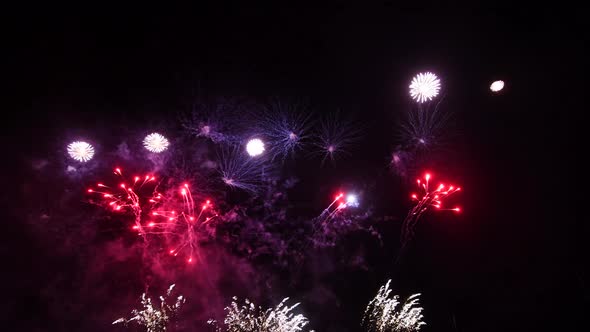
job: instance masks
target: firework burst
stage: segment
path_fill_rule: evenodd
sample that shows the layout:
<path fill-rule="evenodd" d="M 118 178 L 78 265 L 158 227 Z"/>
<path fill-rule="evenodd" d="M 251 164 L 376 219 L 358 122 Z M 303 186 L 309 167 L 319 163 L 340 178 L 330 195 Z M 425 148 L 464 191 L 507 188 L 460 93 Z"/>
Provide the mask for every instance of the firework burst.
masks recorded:
<path fill-rule="evenodd" d="M 402 248 L 406 247 L 409 241 L 413 238 L 415 226 L 423 214 L 430 209 L 443 210 L 459 212 L 461 211 L 459 207 L 449 208 L 443 208 L 443 202 L 448 196 L 461 190 L 461 188 L 453 186 L 454 185 L 446 186 L 441 183 L 433 190 L 430 186 L 431 175 L 428 172 L 424 177 L 423 181 L 419 179 L 417 181 L 418 188 L 423 191 L 422 196 L 414 193 L 410 195 L 412 199 L 417 204 L 410 210 L 403 223 L 401 237 Z"/>
<path fill-rule="evenodd" d="M 171 296 L 171 293 L 175 285 L 173 284 L 168 289 L 165 297 L 160 296 L 160 306 L 154 305 L 152 302 L 151 298 L 147 297 L 145 292 L 141 295 L 141 301 L 144 310 L 132 309 L 132 318 L 120 318 L 114 321 L 112 324 L 120 324 L 122 323 L 126 325 L 131 322 L 135 322 L 137 324 L 146 328 L 147 332 L 165 332 L 169 323 L 177 314 L 177 313 L 186 300 L 182 295 L 178 296 L 174 304 L 169 304 L 168 301 Z"/>
<path fill-rule="evenodd" d="M 145 148 L 149 151 L 155 153 L 160 153 L 166 150 L 169 146 L 169 142 L 167 138 L 158 133 L 152 133 L 148 135 L 144 139 L 143 143 Z"/>
<path fill-rule="evenodd" d="M 358 140 L 360 138 L 361 130 L 358 126 L 349 121 L 339 119 L 337 115 L 332 114 L 326 117 L 321 121 L 319 131 L 316 133 L 314 145 L 318 148 L 318 153 L 322 155 L 322 166 L 327 159 L 333 162 L 341 156 L 346 155 L 350 155 L 350 149 Z"/>
<path fill-rule="evenodd" d="M 131 212 L 134 217 L 134 222 L 133 229 L 137 231 L 145 237 L 144 225 L 142 221 L 152 208 L 161 201 L 162 195 L 156 189 L 154 185 L 155 179 L 154 175 L 136 176 L 130 181 L 124 179 L 121 168 L 116 168 L 113 173 L 122 179 L 118 186 L 112 187 L 99 182 L 95 188 L 91 188 L 86 191 L 90 194 L 96 195 L 100 198 L 102 203 L 106 205 L 109 209 L 115 212 Z"/>
<path fill-rule="evenodd" d="M 361 323 L 367 332 L 404 332 L 419 331 L 422 326 L 427 324 L 421 320 L 424 318 L 422 314 L 423 308 L 419 306 L 419 293 L 409 296 L 400 309 L 399 295 L 391 296 L 391 290 L 389 287 L 391 279 L 386 284 L 380 288 L 375 298 L 370 301 L 366 309 Z"/>
<path fill-rule="evenodd" d="M 218 171 L 222 181 L 227 187 L 239 189 L 252 193 L 258 192 L 263 182 L 264 172 L 263 159 L 250 157 L 244 152 L 240 146 L 227 147 L 223 146 L 218 151 Z"/>
<path fill-rule="evenodd" d="M 359 204 L 357 195 L 351 193 L 346 195 L 343 193 L 339 193 L 326 209 L 325 208 L 319 218 L 323 221 L 326 221 L 332 218 L 336 214 L 341 211 L 349 207 L 358 207 Z M 334 205 L 336 206 L 334 209 L 330 210 Z M 322 218 L 323 215 L 326 218 Z"/>
<path fill-rule="evenodd" d="M 310 131 L 311 127 L 310 114 L 304 104 L 300 103 L 285 103 L 277 100 L 268 105 L 262 115 L 257 117 L 257 121 L 259 129 L 269 141 L 269 148 L 272 160 L 280 158 L 284 161 L 287 157 L 292 156 L 298 151 L 302 149 L 310 138 Z"/>
<path fill-rule="evenodd" d="M 500 80 L 496 80 L 498 81 L 494 81 L 490 86 L 490 90 L 495 93 L 497 93 L 501 91 L 504 87 L 505 84 L 504 81 Z"/>
<path fill-rule="evenodd" d="M 246 145 L 246 150 L 249 156 L 251 157 L 255 157 L 261 155 L 265 150 L 265 146 L 264 142 L 260 139 L 256 138 L 253 138 L 248 141 Z"/>
<path fill-rule="evenodd" d="M 420 73 L 413 78 L 411 83 L 409 87 L 411 97 L 419 103 L 423 103 L 432 99 L 438 95 L 440 88 L 440 79 L 434 74 L 430 72 Z"/>
<path fill-rule="evenodd" d="M 449 113 L 440 112 L 438 105 L 431 110 L 410 110 L 406 115 L 399 127 L 398 133 L 401 143 L 405 150 L 424 150 L 431 149 L 443 145 L 447 136 L 447 124 L 450 117 Z"/>
<path fill-rule="evenodd" d="M 75 160 L 81 162 L 86 162 L 92 159 L 94 155 L 94 147 L 90 144 L 86 142 L 82 141 L 76 141 L 71 143 L 67 147 L 67 151 L 70 157 Z"/>
<path fill-rule="evenodd" d="M 243 305 L 239 306 L 237 297 L 233 297 L 232 305 L 225 307 L 226 315 L 224 321 L 225 329 L 217 326 L 216 331 L 219 332 L 291 332 L 302 331 L 304 327 L 308 324 L 308 319 L 300 313 L 296 315 L 292 312 L 300 303 L 290 306 L 285 305 L 289 298 L 284 299 L 275 307 L 264 310 L 262 307 L 256 305 L 247 299 L 245 300 Z M 209 319 L 208 323 L 216 326 L 218 322 Z"/>
<path fill-rule="evenodd" d="M 182 201 L 180 212 L 174 209 L 167 210 L 161 209 L 151 212 L 153 220 L 147 223 L 147 229 L 150 234 L 162 234 L 167 237 L 170 246 L 169 253 L 171 255 L 176 256 L 180 253 L 185 253 L 187 262 L 192 263 L 198 256 L 198 245 L 200 237 L 199 229 L 204 224 L 209 222 L 218 215 L 213 209 L 213 204 L 209 199 L 196 206 L 188 184 L 184 183 L 180 188 L 177 195 Z M 180 205 L 173 200 L 162 205 L 174 207 Z"/>

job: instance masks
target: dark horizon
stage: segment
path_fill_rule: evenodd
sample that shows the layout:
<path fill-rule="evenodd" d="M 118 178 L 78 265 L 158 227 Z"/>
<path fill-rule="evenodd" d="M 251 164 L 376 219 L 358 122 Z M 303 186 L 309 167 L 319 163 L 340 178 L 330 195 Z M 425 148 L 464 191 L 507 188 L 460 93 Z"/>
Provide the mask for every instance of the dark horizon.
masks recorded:
<path fill-rule="evenodd" d="M 4 311 L 14 329 L 25 331 L 102 330 L 135 307 L 146 286 L 154 288 L 154 297 L 171 282 L 177 282 L 178 292 L 187 296 L 187 306 L 181 311 L 179 331 L 203 331 L 205 315 L 219 315 L 219 306 L 229 304 L 234 294 L 271 306 L 288 296 L 310 320 L 310 327 L 318 331 L 359 331 L 363 310 L 380 286 L 392 277 L 395 294 L 421 293 L 426 325 L 422 331 L 497 331 L 581 327 L 587 300 L 587 226 L 582 226 L 577 200 L 583 178 L 580 143 L 583 49 L 581 11 L 539 8 L 484 10 L 400 10 L 389 4 L 353 8 L 342 5 L 318 8 L 292 7 L 251 7 L 160 10 L 156 8 L 105 13 L 91 12 L 75 15 L 34 12 L 13 25 L 16 44 L 10 76 L 17 100 L 10 110 L 8 153 L 14 154 L 17 170 L 7 173 L 6 198 L 9 217 L 5 219 L 4 262 L 10 262 L 3 279 L 9 295 Z M 290 256 L 285 267 L 275 262 L 274 253 L 252 257 L 243 253 L 259 250 L 256 234 L 247 240 L 236 225 L 219 227 L 228 234 L 237 233 L 235 242 L 207 241 L 204 251 L 212 255 L 202 269 L 177 267 L 168 262 L 147 268 L 131 234 L 110 228 L 110 215 L 87 203 L 83 193 L 90 184 L 109 177 L 113 167 L 158 172 L 171 178 L 176 170 L 157 159 L 142 161 L 141 138 L 151 131 L 166 131 L 176 151 L 186 143 L 186 153 L 178 153 L 189 162 L 200 153 L 213 155 L 212 144 L 186 135 L 179 120 L 198 102 L 212 103 L 223 98 L 244 101 L 250 114 L 260 114 L 259 107 L 276 98 L 288 102 L 305 101 L 316 120 L 337 111 L 363 133 L 346 157 L 322 166 L 318 158 L 303 153 L 279 166 L 284 177 L 299 180 L 291 187 L 283 186 L 268 208 L 251 213 L 280 218 L 291 228 L 319 213 L 339 188 L 353 188 L 360 193 L 368 217 L 359 221 L 375 228 L 382 240 L 364 231 L 351 231 L 338 238 L 335 247 L 296 251 L 308 256 L 296 270 Z M 441 78 L 440 109 L 453 116 L 446 130 L 452 134 L 441 149 L 433 150 L 412 176 L 427 170 L 464 188 L 453 200 L 465 210 L 460 214 L 428 213 L 418 225 L 413 246 L 402 269 L 393 265 L 399 246 L 400 225 L 411 204 L 409 197 L 414 179 L 394 173 L 389 165 L 400 120 L 414 105 L 406 88 L 415 73 L 432 70 Z M 93 166 L 69 174 L 65 145 L 81 136 L 98 143 Z M 223 209 L 251 203 L 244 193 L 227 193 L 205 174 L 211 197 L 224 197 Z M 247 129 L 256 125 L 252 119 L 240 114 L 231 118 Z M 500 94 L 490 93 L 489 84 L 500 78 L 507 84 Z M 290 234 L 286 226 L 275 226 L 278 237 Z M 127 161 L 120 158 L 122 141 L 129 149 Z"/>

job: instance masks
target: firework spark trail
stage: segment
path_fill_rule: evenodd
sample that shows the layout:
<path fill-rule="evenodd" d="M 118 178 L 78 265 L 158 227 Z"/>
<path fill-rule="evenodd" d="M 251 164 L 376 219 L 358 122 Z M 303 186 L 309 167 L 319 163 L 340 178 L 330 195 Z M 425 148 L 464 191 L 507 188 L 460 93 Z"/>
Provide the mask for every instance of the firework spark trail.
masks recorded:
<path fill-rule="evenodd" d="M 198 231 L 200 226 L 208 222 L 219 215 L 212 209 L 212 204 L 210 200 L 206 200 L 196 215 L 195 208 L 195 203 L 189 187 L 186 183 L 180 188 L 180 195 L 182 199 L 182 211 L 178 214 L 175 209 L 170 211 L 162 210 L 155 211 L 151 214 L 157 218 L 162 218 L 166 221 L 158 222 L 151 222 L 147 225 L 152 229 L 148 232 L 151 234 L 163 234 L 168 236 L 173 246 L 169 253 L 175 257 L 182 251 L 188 251 L 187 258 L 187 263 L 192 263 L 195 258 L 200 258 L 198 250 L 198 242 L 200 238 Z M 205 214 L 209 215 L 201 222 L 201 218 Z"/>
<path fill-rule="evenodd" d="M 430 185 L 431 174 L 426 173 L 424 177 L 424 181 L 417 179 L 417 184 L 420 190 L 424 191 L 423 196 L 419 197 L 418 194 L 412 194 L 411 196 L 413 200 L 417 202 L 408 213 L 402 225 L 402 230 L 400 238 L 402 249 L 398 258 L 398 262 L 402 252 L 406 249 L 408 244 L 414 238 L 416 224 L 424 213 L 433 207 L 438 210 L 443 210 L 459 212 L 461 211 L 459 207 L 456 207 L 448 209 L 442 207 L 443 202 L 448 196 L 461 190 L 461 188 L 450 185 L 448 187 L 441 183 L 432 191 Z"/>
<path fill-rule="evenodd" d="M 333 220 L 336 215 L 341 211 L 350 207 L 358 207 L 359 204 L 357 196 L 353 194 L 346 195 L 346 199 L 344 193 L 340 192 L 328 206 L 328 207 L 321 212 L 320 215 L 312 220 L 312 225 L 311 242 L 318 242 L 318 234 L 324 235 L 322 234 L 327 231 L 328 221 Z M 320 242 L 324 243 L 324 239 L 320 239 L 319 243 Z M 336 203 L 336 207 L 330 210 Z M 303 248 L 307 248 L 306 244 Z"/>
<path fill-rule="evenodd" d="M 325 215 L 328 214 L 328 216 L 331 212 L 330 213 L 330 208 L 344 196 L 344 193 L 338 193 L 340 194 L 336 195 L 334 200 L 330 203 L 326 209 L 324 209 L 318 218 L 320 218 Z"/>
<path fill-rule="evenodd" d="M 358 200 L 355 194 L 348 194 L 344 202 L 339 201 L 344 197 L 344 193 L 339 193 L 328 207 L 324 210 L 323 210 L 318 219 L 322 219 L 321 217 L 327 214 L 327 217 L 322 221 L 325 222 L 330 219 L 338 212 L 349 207 L 358 207 Z M 340 202 L 334 210 L 330 212 L 330 208 L 337 202 Z"/>
<path fill-rule="evenodd" d="M 144 177 L 135 176 L 131 184 L 127 184 L 124 179 L 117 188 L 110 187 L 101 183 L 96 184 L 98 189 L 87 189 L 88 193 L 100 195 L 109 208 L 116 212 L 130 210 L 134 217 L 134 224 L 133 229 L 136 230 L 146 239 L 146 233 L 142 221 L 143 215 L 163 199 L 161 194 L 157 192 L 157 188 L 154 188 L 151 194 L 145 198 L 137 193 L 141 190 L 144 190 L 147 185 L 155 181 L 154 175 L 147 175 Z M 122 178 L 123 174 L 120 168 L 116 168 L 113 173 Z"/>

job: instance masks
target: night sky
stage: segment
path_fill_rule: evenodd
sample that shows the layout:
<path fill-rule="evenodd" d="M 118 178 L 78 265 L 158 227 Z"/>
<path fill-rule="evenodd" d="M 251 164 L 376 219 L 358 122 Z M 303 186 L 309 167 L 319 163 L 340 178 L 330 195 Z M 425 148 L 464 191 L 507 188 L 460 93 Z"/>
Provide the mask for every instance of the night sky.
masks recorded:
<path fill-rule="evenodd" d="M 125 327 L 109 325 L 117 318 L 128 314 L 146 288 L 156 297 L 172 282 L 187 299 L 176 328 L 180 331 L 207 331 L 206 318 L 218 318 L 234 295 L 268 306 L 290 296 L 316 331 L 359 331 L 364 307 L 390 277 L 395 294 L 421 293 L 427 331 L 519 331 L 552 328 L 563 330 L 580 326 L 588 305 L 586 224 L 582 225 L 584 167 L 581 114 L 586 110 L 583 51 L 586 41 L 581 10 L 537 8 L 472 11 L 461 9 L 401 10 L 391 3 L 357 8 L 336 4 L 329 6 L 150 8 L 95 8 L 77 9 L 37 8 L 16 14 L 9 20 L 8 77 L 15 103 L 5 109 L 5 163 L 16 170 L 4 172 L 2 260 L 3 296 L 1 315 L 15 331 L 123 331 Z M 256 105 L 272 99 L 306 102 L 314 120 L 337 111 L 362 133 L 344 157 L 321 166 L 321 159 L 304 153 L 277 165 L 282 175 L 298 179 L 294 186 L 282 188 L 285 219 L 268 238 L 296 235 L 298 223 L 318 215 L 341 186 L 361 192 L 361 210 L 368 213 L 362 224 L 374 227 L 380 238 L 360 229 L 341 233 L 333 247 L 298 250 L 305 258 L 283 257 L 287 264 L 278 264 L 271 252 L 253 258 L 243 252 L 257 251 L 256 234 L 247 236 L 240 226 L 218 226 L 233 237 L 230 245 L 216 238 L 204 244 L 208 262 L 191 266 L 181 263 L 144 261 L 131 232 L 108 225 L 117 222 L 99 207 L 89 204 L 84 192 L 89 185 L 111 177 L 114 166 L 175 176 L 170 167 L 155 169 L 138 142 L 149 132 L 162 131 L 172 138 L 172 148 L 191 161 L 197 151 L 211 149 L 212 144 L 186 134 L 180 125 L 182 116 L 189 113 L 197 100 L 240 99 Z M 428 153 L 416 173 L 427 170 L 464 188 L 452 199 L 465 210 L 460 214 L 429 212 L 419 223 L 411 249 L 401 267 L 393 264 L 399 248 L 400 225 L 411 205 L 414 177 L 397 174 L 390 166 L 399 121 L 414 105 L 407 88 L 412 76 L 421 71 L 434 71 L 442 80 L 441 110 L 451 115 L 444 144 Z M 64 146 L 80 136 L 98 143 L 95 159 L 73 176 Z M 223 197 L 222 209 L 253 204 L 247 194 L 232 191 L 228 196 L 212 183 L 213 197 Z M 115 152 L 123 141 L 130 145 L 131 157 L 121 161 Z M 245 114 L 232 114 L 230 120 L 248 128 L 253 120 Z M 499 78 L 507 83 L 500 94 L 490 93 L 489 84 Z"/>

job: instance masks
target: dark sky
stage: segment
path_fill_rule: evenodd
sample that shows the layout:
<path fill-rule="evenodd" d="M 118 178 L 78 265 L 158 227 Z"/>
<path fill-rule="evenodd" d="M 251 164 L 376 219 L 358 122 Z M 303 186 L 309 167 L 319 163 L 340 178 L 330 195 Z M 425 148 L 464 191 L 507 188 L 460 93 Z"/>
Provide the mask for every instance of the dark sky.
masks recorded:
<path fill-rule="evenodd" d="M 403 295 L 419 289 L 425 296 L 427 331 L 499 331 L 574 327 L 582 321 L 588 301 L 586 225 L 581 222 L 584 171 L 581 114 L 584 110 L 583 49 L 586 43 L 581 11 L 573 9 L 537 8 L 481 10 L 450 9 L 408 10 L 389 4 L 355 7 L 336 4 L 329 6 L 311 6 L 164 8 L 87 8 L 74 11 L 55 8 L 38 8 L 17 14 L 9 20 L 11 49 L 8 73 L 17 98 L 4 121 L 11 138 L 7 145 L 19 167 L 5 186 L 9 217 L 4 219 L 6 230 L 1 252 L 9 264 L 4 274 L 9 297 L 4 299 L 2 312 L 27 331 L 68 331 L 88 324 L 63 323 L 68 311 L 51 308 L 59 305 L 59 293 L 47 300 L 47 289 L 54 280 L 78 280 L 63 251 L 38 253 L 44 246 L 25 221 L 28 207 L 43 204 L 28 194 L 31 159 L 45 158 L 68 137 L 87 133 L 109 140 L 122 128 L 137 130 L 143 126 L 176 121 L 177 113 L 188 110 L 195 96 L 233 96 L 261 99 L 274 96 L 307 99 L 319 113 L 340 109 L 366 128 L 361 147 L 345 162 L 329 171 L 328 183 L 340 177 L 350 182 L 378 183 L 371 194 L 377 210 L 390 208 L 388 198 L 402 200 L 404 192 L 391 193 L 389 186 L 398 182 L 386 170 L 395 118 L 408 108 L 407 84 L 416 71 L 431 70 L 442 76 L 445 93 L 444 108 L 453 112 L 458 135 L 451 143 L 449 157 L 435 160 L 448 177 L 463 184 L 465 191 L 458 199 L 467 211 L 456 218 L 432 216 L 423 226 L 400 290 Z M 368 271 L 337 271 L 326 282 L 340 301 L 339 314 L 328 318 L 311 314 L 316 331 L 334 331 L 358 322 L 365 302 L 394 271 L 387 255 L 370 253 Z M 322 177 L 306 164 L 298 175 L 302 183 L 293 197 L 315 197 Z M 487 88 L 494 79 L 503 79 L 508 86 L 500 95 L 492 95 Z M 73 307 L 90 309 L 111 303 L 73 303 Z M 397 234 L 393 233 L 387 249 L 396 248 Z M 68 296 L 83 302 L 84 296 Z M 37 191 L 52 191 L 40 185 Z M 130 299 L 140 294 L 129 291 Z"/>

